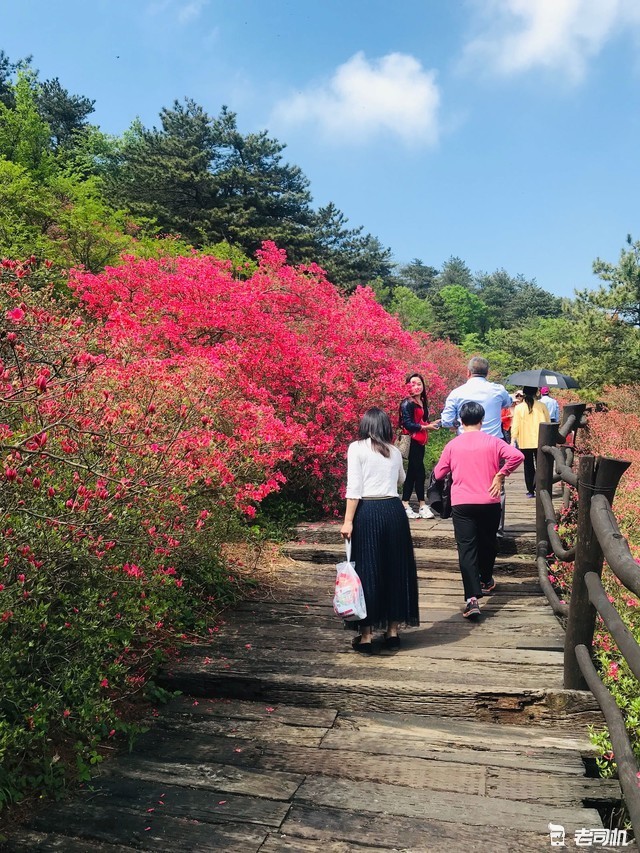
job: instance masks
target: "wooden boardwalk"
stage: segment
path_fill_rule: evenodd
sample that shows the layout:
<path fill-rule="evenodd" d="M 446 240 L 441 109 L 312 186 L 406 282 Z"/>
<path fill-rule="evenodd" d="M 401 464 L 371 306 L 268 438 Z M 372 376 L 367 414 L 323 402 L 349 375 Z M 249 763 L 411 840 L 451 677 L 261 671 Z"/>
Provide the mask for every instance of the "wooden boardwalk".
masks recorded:
<path fill-rule="evenodd" d="M 286 550 L 291 559 L 277 588 L 233 610 L 214 645 L 194 650 L 165 676 L 167 684 L 184 692 L 164 710 L 133 752 L 104 766 L 89 790 L 69 802 L 40 812 L 14 836 L 7 850 L 52 851 L 239 851 L 243 853 L 381 851 L 533 851 L 550 849 L 549 822 L 564 826 L 569 850 L 576 830 L 603 827 L 599 809 L 620 801 L 618 783 L 588 777 L 593 757 L 586 726 L 602 721 L 592 695 L 562 689 L 563 630 L 538 589 L 533 554 L 534 502 L 525 498 L 521 476 L 508 481 L 506 540 L 502 542 L 496 572 L 498 591 L 482 602 L 482 617 L 475 624 L 462 619 L 462 588 L 450 521 L 411 521 L 419 567 L 422 627 L 405 631 L 401 651 L 364 658 L 350 651 L 349 637 L 330 609 L 335 563 L 342 555 L 338 524 L 308 525 Z"/>

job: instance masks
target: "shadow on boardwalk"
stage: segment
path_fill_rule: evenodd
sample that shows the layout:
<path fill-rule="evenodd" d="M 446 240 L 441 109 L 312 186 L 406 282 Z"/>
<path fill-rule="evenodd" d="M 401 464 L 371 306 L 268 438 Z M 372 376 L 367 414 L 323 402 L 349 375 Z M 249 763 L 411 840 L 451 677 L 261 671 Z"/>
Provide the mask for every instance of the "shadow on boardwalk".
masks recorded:
<path fill-rule="evenodd" d="M 344 853 L 348 851 L 529 851 L 550 849 L 548 822 L 565 826 L 569 849 L 576 829 L 602 827 L 599 809 L 619 801 L 618 783 L 586 777 L 585 758 L 592 754 L 586 727 L 601 720 L 591 694 L 562 690 L 563 631 L 539 591 L 532 554 L 532 504 L 517 493 L 522 484 L 514 477 L 508 497 L 507 532 L 512 534 L 498 557 L 496 594 L 483 601 L 481 622 L 472 625 L 462 617 L 461 584 L 450 523 L 412 521 L 419 569 L 422 627 L 405 632 L 401 652 L 363 659 L 350 651 L 349 638 L 330 608 L 335 564 L 342 552 L 336 524 L 307 526 L 287 550 L 278 588 L 233 610 L 214 646 L 194 649 L 165 675 L 166 685 L 184 692 L 163 711 L 133 751 L 104 767 L 88 789 L 67 803 L 43 810 L 14 835 L 6 849 L 37 851 L 235 851 Z"/>

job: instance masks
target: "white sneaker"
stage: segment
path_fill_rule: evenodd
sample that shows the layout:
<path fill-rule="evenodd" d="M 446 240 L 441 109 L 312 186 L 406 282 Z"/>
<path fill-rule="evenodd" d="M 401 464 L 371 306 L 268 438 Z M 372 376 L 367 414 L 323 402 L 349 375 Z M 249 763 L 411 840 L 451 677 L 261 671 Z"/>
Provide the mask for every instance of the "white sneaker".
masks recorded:
<path fill-rule="evenodd" d="M 411 519 L 416 519 L 420 517 L 418 513 L 417 513 L 410 507 L 406 507 L 406 513 L 408 518 Z"/>
<path fill-rule="evenodd" d="M 425 506 L 420 507 L 418 514 L 420 518 L 425 519 L 431 519 L 435 518 L 433 513 L 427 505 L 423 505 Z"/>

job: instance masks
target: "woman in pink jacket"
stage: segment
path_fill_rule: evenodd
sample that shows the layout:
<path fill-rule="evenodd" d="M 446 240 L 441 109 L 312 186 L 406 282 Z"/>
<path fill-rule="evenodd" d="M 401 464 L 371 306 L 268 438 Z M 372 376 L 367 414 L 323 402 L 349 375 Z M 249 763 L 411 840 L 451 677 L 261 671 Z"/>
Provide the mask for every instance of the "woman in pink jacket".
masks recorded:
<path fill-rule="evenodd" d="M 485 411 L 480 403 L 466 402 L 460 407 L 459 414 L 463 432 L 446 445 L 434 470 L 434 476 L 439 480 L 452 473 L 451 497 L 453 522 L 465 597 L 464 618 L 480 616 L 479 598 L 494 591 L 496 587 L 493 571 L 497 551 L 496 538 L 501 516 L 500 495 L 503 482 L 522 462 L 524 457 L 521 451 L 499 438 L 480 431 Z"/>

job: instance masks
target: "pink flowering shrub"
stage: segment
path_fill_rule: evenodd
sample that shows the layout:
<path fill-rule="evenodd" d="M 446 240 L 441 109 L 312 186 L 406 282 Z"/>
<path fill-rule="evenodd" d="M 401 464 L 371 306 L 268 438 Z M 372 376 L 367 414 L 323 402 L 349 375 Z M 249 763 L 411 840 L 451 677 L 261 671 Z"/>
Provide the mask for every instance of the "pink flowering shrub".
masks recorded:
<path fill-rule="evenodd" d="M 214 610 L 228 602 L 238 585 L 235 570 L 220 558 L 220 545 L 248 533 L 247 523 L 265 497 L 284 488 L 327 512 L 336 509 L 345 478 L 345 451 L 364 409 L 378 403 L 394 414 L 404 392 L 404 374 L 418 368 L 428 379 L 434 412 L 463 372 L 463 358 L 454 347 L 404 332 L 364 288 L 342 297 L 316 266 L 290 268 L 282 252 L 267 243 L 248 279 L 239 282 L 230 263 L 209 257 L 133 260 L 95 275 L 78 271 L 71 276 L 72 291 L 48 281 L 48 265 L 2 261 L 0 319 L 0 477 L 3 497 L 0 512 L 0 684 L 0 806 L 32 789 L 56 788 L 66 767 L 54 751 L 61 742 L 76 750 L 78 772 L 85 777 L 89 763 L 100 760 L 99 743 L 132 728 L 120 714 L 122 699 L 149 689 L 149 677 L 180 635 L 204 632 Z"/>
<path fill-rule="evenodd" d="M 236 281 L 228 262 L 207 256 L 163 260 L 133 261 L 95 275 L 77 272 L 70 283 L 89 314 L 103 326 L 103 339 L 120 354 L 123 362 L 153 359 L 179 372 L 185 363 L 196 363 L 213 385 L 235 390 L 227 405 L 230 412 L 244 406 L 239 434 L 249 455 L 271 445 L 276 422 L 288 439 L 287 451 L 279 447 L 277 470 L 286 477 L 287 488 L 329 512 L 336 508 L 345 476 L 345 452 L 363 412 L 372 405 L 382 405 L 395 420 L 407 372 L 418 368 L 427 378 L 431 405 L 437 410 L 452 385 L 458 382 L 463 372 L 463 356 L 449 343 L 431 341 L 428 336 L 409 333 L 375 301 L 372 291 L 359 287 L 348 299 L 338 292 L 318 266 L 288 267 L 285 253 L 268 242 L 258 254 L 259 267 L 246 281 Z M 259 501 L 267 489 L 253 495 L 249 489 L 244 496 L 244 510 L 251 512 L 251 500 Z M 272 421 L 260 423 L 268 412 Z"/>

